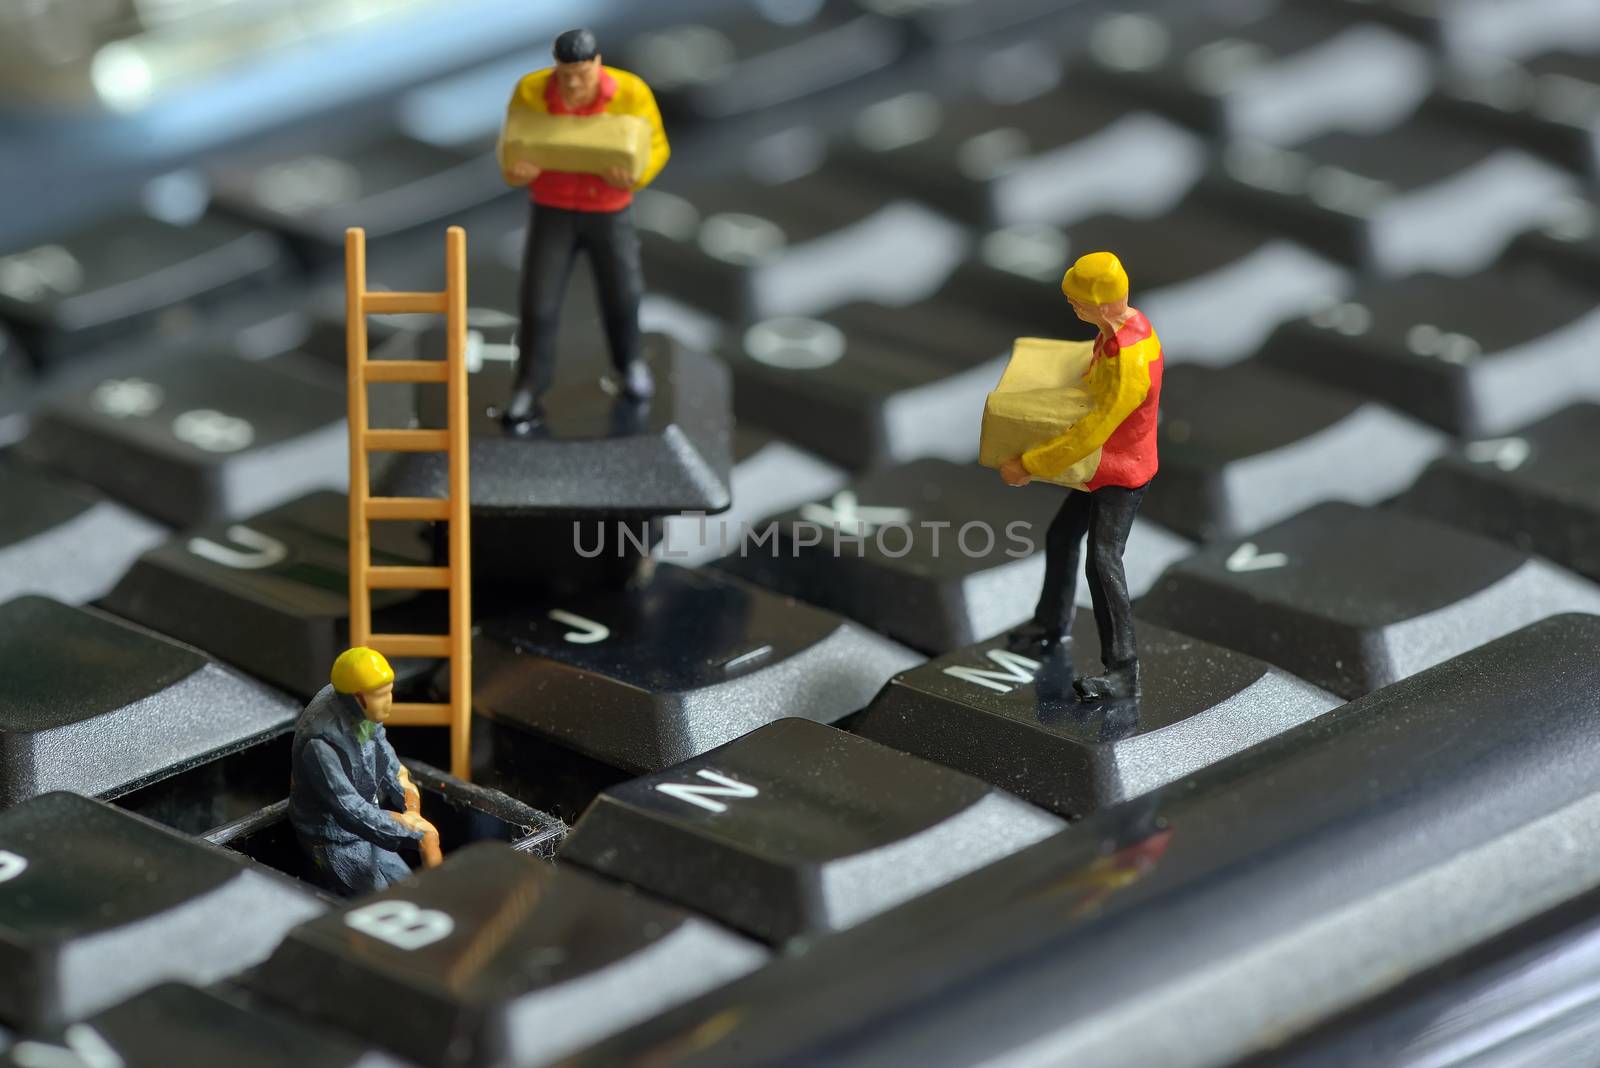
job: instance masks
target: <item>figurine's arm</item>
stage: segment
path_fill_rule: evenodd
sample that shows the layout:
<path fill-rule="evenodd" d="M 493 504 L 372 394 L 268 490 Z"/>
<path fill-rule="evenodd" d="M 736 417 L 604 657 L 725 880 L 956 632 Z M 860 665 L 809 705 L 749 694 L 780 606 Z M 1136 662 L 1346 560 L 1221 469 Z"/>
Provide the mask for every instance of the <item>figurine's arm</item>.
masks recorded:
<path fill-rule="evenodd" d="M 397 754 L 388 740 L 384 737 L 375 748 L 378 759 L 377 775 L 380 798 L 386 805 L 401 811 L 406 810 L 406 798 L 404 789 L 398 775 L 401 765 Z"/>
<path fill-rule="evenodd" d="M 510 161 L 507 157 L 507 131 L 514 116 L 520 113 L 543 111 L 543 87 L 548 76 L 548 71 L 539 71 L 524 77 L 515 88 L 507 105 L 506 114 L 496 146 L 496 157 L 501 169 L 502 175 L 507 184 L 515 188 L 526 186 L 539 176 L 539 168 L 530 163 Z"/>
<path fill-rule="evenodd" d="M 656 101 L 647 84 L 641 79 L 637 82 L 638 98 L 636 113 L 650 125 L 651 133 L 649 157 L 634 188 L 639 189 L 649 185 L 667 163 L 670 155 L 670 148 Z"/>
<path fill-rule="evenodd" d="M 321 808 L 341 827 L 360 838 L 386 849 L 394 850 L 411 845 L 422 837 L 421 832 L 408 830 L 386 812 L 359 795 L 353 787 L 336 753 L 325 741 L 313 739 L 306 743 L 302 751 L 303 764 L 296 771 L 296 782 L 312 792 Z"/>
<path fill-rule="evenodd" d="M 1149 360 L 1154 343 L 1154 338 L 1147 338 L 1108 359 L 1109 381 L 1107 387 L 1098 393 L 1090 410 L 1061 435 L 1024 453 L 1021 458 L 1025 470 L 1032 476 L 1051 477 L 1058 475 L 1102 446 L 1122 423 L 1144 400 L 1150 388 Z"/>

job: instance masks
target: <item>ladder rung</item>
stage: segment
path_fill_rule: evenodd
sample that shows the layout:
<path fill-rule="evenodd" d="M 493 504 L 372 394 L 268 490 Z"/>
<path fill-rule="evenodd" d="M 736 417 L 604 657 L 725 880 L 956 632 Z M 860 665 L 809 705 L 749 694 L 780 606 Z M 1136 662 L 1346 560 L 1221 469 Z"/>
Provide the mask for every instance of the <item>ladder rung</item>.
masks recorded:
<path fill-rule="evenodd" d="M 396 702 L 391 704 L 389 724 L 404 726 L 449 726 L 453 718 L 452 706 L 447 703 L 410 703 Z"/>
<path fill-rule="evenodd" d="M 403 430 L 367 430 L 362 437 L 365 448 L 370 451 L 421 452 L 448 450 L 450 442 L 449 432 L 445 430 L 425 430 L 407 429 Z"/>
<path fill-rule="evenodd" d="M 412 314 L 421 313 L 446 314 L 448 303 L 447 294 L 442 292 L 392 292 L 370 291 L 363 294 L 362 301 L 363 310 L 368 314 Z"/>
<path fill-rule="evenodd" d="M 363 368 L 364 380 L 370 383 L 442 383 L 448 380 L 448 364 L 441 360 L 377 360 L 365 362 Z"/>
<path fill-rule="evenodd" d="M 412 566 L 373 566 L 366 570 L 366 581 L 370 589 L 448 589 L 450 585 L 450 569 L 446 567 Z"/>
<path fill-rule="evenodd" d="M 389 656 L 427 658 L 449 658 L 451 654 L 451 637 L 446 635 L 386 634 L 371 634 L 365 645 Z"/>
<path fill-rule="evenodd" d="M 367 520 L 448 520 L 450 512 L 450 501 L 444 499 L 423 497 L 381 497 L 367 499 L 363 511 Z"/>

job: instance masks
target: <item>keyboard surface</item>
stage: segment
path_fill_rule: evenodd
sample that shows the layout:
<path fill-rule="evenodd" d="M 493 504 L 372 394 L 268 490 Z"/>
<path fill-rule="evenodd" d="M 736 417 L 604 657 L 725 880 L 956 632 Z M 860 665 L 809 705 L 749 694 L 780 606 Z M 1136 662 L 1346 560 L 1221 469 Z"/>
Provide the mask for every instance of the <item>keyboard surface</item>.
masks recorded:
<path fill-rule="evenodd" d="M 1591 0 L 724 0 L 622 5 L 220 1 L 0 14 L 0 351 L 0 1066 L 7 1068 L 709 1066 L 1600 1068 L 1600 7 Z M 448 775 L 449 743 L 436 728 L 391 727 L 446 860 L 363 899 L 331 895 L 298 847 L 287 813 L 292 724 L 349 638 L 343 231 L 367 229 L 370 289 L 440 289 L 448 225 L 468 230 L 475 595 L 472 781 Z M 1159 465 L 1124 552 L 1144 682 L 1138 702 L 1079 699 L 1072 677 L 1098 670 L 1101 642 L 1081 564 L 1069 663 L 1012 646 L 1005 633 L 1032 617 L 1059 486 L 1008 487 L 978 460 L 978 425 L 1016 337 L 1088 338 L 1059 291 L 1063 268 L 1097 248 L 1118 252 L 1163 348 Z M 493 142 L 515 79 L 547 64 L 553 34 L 590 18 L 608 63 L 645 76 L 662 107 L 673 159 L 634 205 L 647 284 L 640 322 L 661 392 L 642 416 L 612 402 L 603 317 L 585 264 L 568 285 L 540 465 L 497 422 L 514 361 L 526 196 L 499 180 Z M 421 315 L 376 315 L 368 325 L 375 360 L 438 358 L 444 334 Z M 374 524 L 373 564 L 423 569 L 443 552 L 437 523 Z M 447 616 L 443 591 L 379 591 L 374 630 L 431 635 Z M 439 428 L 445 413 L 428 387 L 374 385 L 373 426 Z M 437 495 L 445 469 L 419 454 L 376 467 L 374 493 Z M 396 657 L 397 701 L 442 701 L 450 679 L 433 661 Z"/>

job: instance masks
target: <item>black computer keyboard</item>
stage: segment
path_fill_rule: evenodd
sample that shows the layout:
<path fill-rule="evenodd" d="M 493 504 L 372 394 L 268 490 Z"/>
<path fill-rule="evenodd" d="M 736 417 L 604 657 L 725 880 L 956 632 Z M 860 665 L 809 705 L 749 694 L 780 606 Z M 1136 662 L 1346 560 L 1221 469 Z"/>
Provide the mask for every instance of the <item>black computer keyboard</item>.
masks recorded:
<path fill-rule="evenodd" d="M 367 899 L 340 901 L 315 885 L 286 818 L 289 731 L 348 639 L 342 234 L 364 226 L 373 286 L 440 288 L 444 227 L 468 227 L 477 433 L 487 442 L 507 376 L 525 198 L 504 188 L 488 152 L 514 74 L 545 65 L 552 25 L 497 43 L 455 75 L 269 125 L 278 131 L 175 161 L 137 189 L 108 175 L 63 223 L 33 228 L 14 188 L 0 252 L 0 1064 L 21 1067 L 472 1065 L 1296 1066 L 1600 1067 L 1600 113 L 1600 4 L 1592 0 L 817 0 L 620 11 L 596 25 L 606 60 L 652 82 L 674 144 L 673 161 L 636 203 L 649 290 L 643 318 L 665 387 L 648 422 L 608 430 L 641 443 L 639 477 L 606 485 L 561 468 L 525 474 L 485 453 L 480 491 L 510 498 L 534 484 L 561 508 L 489 510 L 479 525 L 473 782 L 452 777 L 439 730 L 393 728 L 447 862 Z M 1137 706 L 1076 702 L 1069 668 L 1010 651 L 1003 634 L 1031 614 L 1044 566 L 1007 532 L 1044 530 L 1061 491 L 1009 488 L 976 461 L 978 419 L 1014 336 L 1084 337 L 1057 288 L 1065 265 L 1093 248 L 1117 250 L 1164 348 L 1160 465 L 1126 549 L 1145 684 Z M 580 276 L 568 295 L 551 433 L 593 434 L 606 413 L 578 351 L 604 352 L 594 294 Z M 619 522 L 655 541 L 652 561 L 549 568 L 575 516 L 581 543 Z M 375 595 L 376 630 L 421 631 L 442 617 L 442 593 Z M 374 563 L 427 564 L 437 548 L 424 524 L 390 523 L 373 537 Z M 369 329 L 378 354 L 428 347 L 416 320 L 379 315 Z M 430 662 L 396 661 L 401 692 L 436 700 L 448 683 Z M 1073 632 L 1079 670 L 1095 667 L 1100 638 L 1086 609 Z M 664 480 L 720 454 L 731 469 L 685 490 Z M 373 406 L 425 425 L 438 414 L 375 388 Z"/>

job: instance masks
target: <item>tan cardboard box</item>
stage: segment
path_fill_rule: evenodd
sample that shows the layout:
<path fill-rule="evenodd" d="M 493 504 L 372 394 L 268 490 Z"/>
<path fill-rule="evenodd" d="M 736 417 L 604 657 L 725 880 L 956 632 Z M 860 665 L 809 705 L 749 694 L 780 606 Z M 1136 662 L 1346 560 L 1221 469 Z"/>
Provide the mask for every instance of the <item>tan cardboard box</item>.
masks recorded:
<path fill-rule="evenodd" d="M 603 114 L 586 116 L 557 115 L 517 110 L 509 114 L 500 136 L 497 153 L 503 175 L 508 184 L 517 185 L 509 177 L 509 167 L 514 162 L 529 162 L 543 169 L 601 175 L 609 166 L 622 165 L 636 182 L 648 161 L 650 149 L 650 125 L 639 116 Z"/>
<path fill-rule="evenodd" d="M 1080 383 L 1093 357 L 1093 342 L 1029 338 L 1015 339 L 1011 356 L 995 390 L 989 394 L 985 405 L 980 440 L 980 463 L 992 468 L 1060 435 L 1090 409 L 1089 399 Z M 1039 480 L 1081 489 L 1099 465 L 1100 453 L 1098 449 L 1056 477 Z"/>

